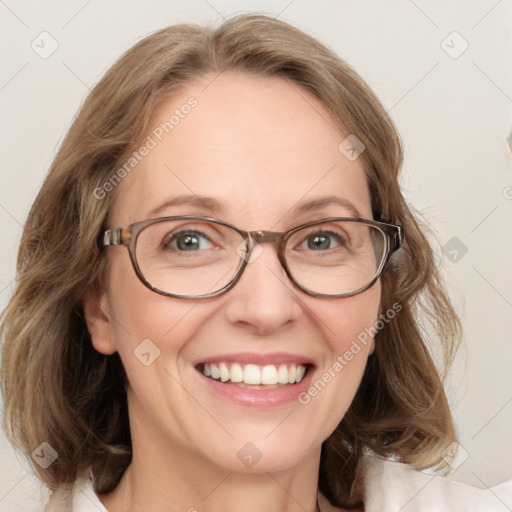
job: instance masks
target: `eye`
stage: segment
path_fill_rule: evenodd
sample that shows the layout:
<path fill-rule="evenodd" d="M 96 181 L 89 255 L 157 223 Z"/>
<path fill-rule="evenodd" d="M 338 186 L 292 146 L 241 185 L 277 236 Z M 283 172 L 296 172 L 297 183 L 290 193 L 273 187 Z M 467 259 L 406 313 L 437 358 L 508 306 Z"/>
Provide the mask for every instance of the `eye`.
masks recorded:
<path fill-rule="evenodd" d="M 299 244 L 299 249 L 304 249 L 314 251 L 324 251 L 337 248 L 341 246 L 347 246 L 348 242 L 348 238 L 341 233 L 326 230 L 309 233 L 302 243 Z"/>
<path fill-rule="evenodd" d="M 182 230 L 175 233 L 169 233 L 162 243 L 163 250 L 188 251 L 194 251 L 205 250 L 215 248 L 215 246 L 205 233 L 197 230 Z"/>

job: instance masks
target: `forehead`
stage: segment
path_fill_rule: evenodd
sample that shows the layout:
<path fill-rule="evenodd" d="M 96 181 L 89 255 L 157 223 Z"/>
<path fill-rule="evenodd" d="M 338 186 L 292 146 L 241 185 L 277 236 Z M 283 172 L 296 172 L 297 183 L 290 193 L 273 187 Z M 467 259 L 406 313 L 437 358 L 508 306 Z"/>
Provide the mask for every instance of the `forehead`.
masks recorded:
<path fill-rule="evenodd" d="M 277 227 L 277 223 L 293 223 L 292 213 L 297 205 L 333 195 L 354 206 L 362 217 L 371 217 L 370 197 L 361 159 L 350 161 L 338 148 L 345 137 L 323 105 L 307 91 L 280 78 L 259 77 L 226 72 L 216 76 L 206 75 L 162 103 L 153 113 L 147 132 L 136 147 L 136 163 L 117 188 L 117 202 L 111 214 L 111 223 L 124 225 L 150 217 L 178 214 L 210 214 L 234 223 L 245 229 Z M 207 205 L 184 203 L 160 210 L 158 215 L 151 212 L 170 199 L 180 196 L 198 197 L 207 196 L 215 200 L 215 211 Z M 338 204 L 329 215 L 354 216 L 353 211 Z"/>

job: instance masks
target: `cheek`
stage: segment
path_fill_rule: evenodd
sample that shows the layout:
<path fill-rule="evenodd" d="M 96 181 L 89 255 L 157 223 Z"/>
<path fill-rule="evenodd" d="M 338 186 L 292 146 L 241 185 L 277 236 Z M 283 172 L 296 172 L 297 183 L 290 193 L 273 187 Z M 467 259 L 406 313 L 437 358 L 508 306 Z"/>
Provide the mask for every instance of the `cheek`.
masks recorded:
<path fill-rule="evenodd" d="M 329 302 L 322 316 L 324 329 L 324 337 L 328 342 L 331 349 L 340 355 L 355 345 L 359 345 L 360 350 L 354 348 L 354 352 L 371 352 L 373 348 L 373 330 L 378 319 L 381 293 L 380 282 L 373 287 L 358 295 L 344 299 Z"/>
<path fill-rule="evenodd" d="M 112 316 L 111 321 L 116 347 L 128 373 L 140 369 L 141 363 L 149 365 L 162 354 L 178 354 L 194 333 L 201 321 L 198 317 L 197 302 L 176 299 L 158 294 L 149 289 L 137 278 L 129 260 L 128 254 L 119 254 L 111 266 L 112 270 L 109 277 L 110 287 L 109 293 Z"/>
<path fill-rule="evenodd" d="M 336 427 L 348 409 L 356 393 L 366 366 L 367 359 L 373 350 L 374 344 L 372 333 L 379 316 L 380 288 L 378 282 L 374 287 L 356 296 L 326 303 L 316 309 L 317 325 L 321 327 L 326 345 L 323 351 L 322 367 L 317 370 L 311 385 L 299 399 L 302 404 L 316 408 L 319 415 L 325 418 L 324 428 L 326 437 Z"/>

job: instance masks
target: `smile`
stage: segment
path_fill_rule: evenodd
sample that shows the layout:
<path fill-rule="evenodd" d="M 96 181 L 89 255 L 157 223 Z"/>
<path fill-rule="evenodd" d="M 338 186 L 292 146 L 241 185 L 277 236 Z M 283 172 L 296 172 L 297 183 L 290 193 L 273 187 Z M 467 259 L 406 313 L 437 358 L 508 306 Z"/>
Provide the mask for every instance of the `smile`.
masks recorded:
<path fill-rule="evenodd" d="M 307 370 L 307 366 L 299 364 L 291 363 L 281 364 L 277 365 L 269 364 L 262 366 L 255 364 L 245 364 L 225 362 L 219 362 L 215 363 L 206 363 L 200 366 L 200 370 L 205 377 L 225 383 L 229 382 L 254 386 L 259 386 L 292 385 L 301 382 Z"/>
<path fill-rule="evenodd" d="M 307 356 L 282 352 L 278 352 L 264 354 L 260 353 L 241 352 L 213 356 L 194 362 L 194 366 L 197 374 L 209 393 L 222 400 L 230 402 L 238 406 L 254 408 L 273 408 L 295 403 L 299 405 L 298 396 L 310 386 L 316 370 L 317 364 Z"/>

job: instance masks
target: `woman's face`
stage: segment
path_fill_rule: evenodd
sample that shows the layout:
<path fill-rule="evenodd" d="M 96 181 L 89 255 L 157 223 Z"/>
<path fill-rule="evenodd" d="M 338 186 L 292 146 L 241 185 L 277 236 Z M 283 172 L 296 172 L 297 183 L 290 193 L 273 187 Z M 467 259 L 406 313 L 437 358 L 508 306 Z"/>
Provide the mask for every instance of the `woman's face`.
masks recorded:
<path fill-rule="evenodd" d="M 280 264 L 273 245 L 263 244 L 255 259 L 248 264 L 239 282 L 228 293 L 206 300 L 187 300 L 167 297 L 148 290 L 136 276 L 126 248 L 108 248 L 109 272 L 104 294 L 93 304 L 86 299 L 85 311 L 96 349 L 104 354 L 118 351 L 129 378 L 128 397 L 133 441 L 140 447 L 165 446 L 232 471 L 269 471 L 290 468 L 309 457 L 318 457 L 320 446 L 344 416 L 358 388 L 374 340 L 353 345 L 358 336 L 378 320 L 380 283 L 359 295 L 342 299 L 313 298 L 293 286 Z M 118 199 L 109 217 L 109 227 L 124 227 L 139 220 L 176 215 L 214 216 L 245 230 L 285 231 L 312 220 L 341 216 L 371 218 L 370 196 L 360 157 L 350 162 L 337 147 L 347 136 L 339 131 L 325 108 L 309 93 L 278 78 L 264 78 L 224 72 L 215 78 L 207 75 L 161 105 L 153 114 L 148 135 L 157 143 L 118 186 Z M 200 372 L 206 363 L 219 365 L 223 362 L 244 369 L 251 363 L 261 368 L 274 365 L 281 377 L 294 366 L 307 365 L 307 372 L 301 383 L 255 386 L 213 380 Z M 191 96 L 197 100 L 196 107 L 182 108 Z M 341 201 L 320 201 L 334 196 Z M 174 115 L 171 129 L 165 124 Z"/>

